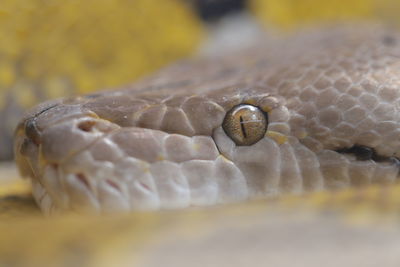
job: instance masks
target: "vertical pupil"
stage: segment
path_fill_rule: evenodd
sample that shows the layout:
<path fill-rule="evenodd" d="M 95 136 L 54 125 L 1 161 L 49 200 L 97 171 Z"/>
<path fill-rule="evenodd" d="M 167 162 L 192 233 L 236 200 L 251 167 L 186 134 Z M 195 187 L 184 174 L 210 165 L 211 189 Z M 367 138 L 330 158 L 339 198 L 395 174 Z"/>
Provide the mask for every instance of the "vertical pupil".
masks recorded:
<path fill-rule="evenodd" d="M 247 138 L 247 135 L 245 130 L 245 126 L 244 125 L 242 116 L 240 116 L 240 124 L 241 128 L 244 138 Z"/>

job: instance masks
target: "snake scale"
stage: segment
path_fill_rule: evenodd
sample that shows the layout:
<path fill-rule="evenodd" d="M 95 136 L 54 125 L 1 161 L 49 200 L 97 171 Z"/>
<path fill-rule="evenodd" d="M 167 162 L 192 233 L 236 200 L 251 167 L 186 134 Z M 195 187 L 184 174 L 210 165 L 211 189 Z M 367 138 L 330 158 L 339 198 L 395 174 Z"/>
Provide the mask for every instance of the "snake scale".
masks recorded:
<path fill-rule="evenodd" d="M 361 24 L 335 26 L 304 32 L 276 40 L 260 40 L 252 46 L 237 52 L 229 52 L 214 56 L 195 58 L 172 65 L 137 83 L 118 90 L 111 90 L 89 95 L 50 101 L 33 108 L 21 121 L 15 133 L 15 155 L 21 174 L 31 178 L 34 196 L 44 213 L 50 214 L 67 211 L 103 213 L 136 210 L 168 209 L 219 204 L 257 198 L 329 190 L 335 191 L 352 186 L 361 187 L 372 183 L 391 184 L 397 181 L 399 167 L 400 135 L 400 33 L 381 25 Z"/>

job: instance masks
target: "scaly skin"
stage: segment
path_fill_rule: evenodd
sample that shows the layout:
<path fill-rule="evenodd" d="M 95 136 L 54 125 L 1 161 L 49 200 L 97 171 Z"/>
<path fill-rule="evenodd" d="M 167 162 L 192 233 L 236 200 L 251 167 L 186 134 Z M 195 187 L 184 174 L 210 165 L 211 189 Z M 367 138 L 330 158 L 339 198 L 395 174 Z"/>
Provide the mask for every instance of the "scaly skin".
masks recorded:
<path fill-rule="evenodd" d="M 400 34 L 380 26 L 358 25 L 349 27 L 334 27 L 301 34 L 277 41 L 260 42 L 251 49 L 215 58 L 204 58 L 176 64 L 129 88 L 81 97 L 57 100 L 45 103 L 32 110 L 21 122 L 16 131 L 15 152 L 21 173 L 32 178 L 35 198 L 46 214 L 69 210 L 91 212 L 108 212 L 210 205 L 291 193 L 298 194 L 323 190 L 337 190 L 352 186 L 361 187 L 372 183 L 391 184 L 396 182 L 399 168 L 397 154 L 400 150 L 400 96 Z M 268 114 L 269 125 L 264 138 L 250 146 L 236 146 L 220 127 L 225 115 L 233 106 L 248 103 L 259 107 Z M 372 153 L 368 158 L 364 150 Z"/>

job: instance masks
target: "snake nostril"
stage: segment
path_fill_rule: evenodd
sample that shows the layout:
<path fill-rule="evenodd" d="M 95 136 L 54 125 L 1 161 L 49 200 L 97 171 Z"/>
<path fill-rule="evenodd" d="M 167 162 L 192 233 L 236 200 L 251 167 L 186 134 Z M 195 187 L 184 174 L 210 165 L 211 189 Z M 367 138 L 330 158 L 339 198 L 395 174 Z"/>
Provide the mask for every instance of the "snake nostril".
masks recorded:
<path fill-rule="evenodd" d="M 90 120 L 86 120 L 81 122 L 77 125 L 78 129 L 79 129 L 85 132 L 91 132 L 93 128 L 93 126 L 97 123 L 94 121 Z"/>
<path fill-rule="evenodd" d="M 28 138 L 36 145 L 39 145 L 41 142 L 41 135 L 36 125 L 36 117 L 34 117 L 27 119 L 25 122 L 25 133 Z"/>
<path fill-rule="evenodd" d="M 40 115 L 58 106 L 58 104 L 52 104 L 52 105 L 45 107 L 41 109 L 35 114 L 29 118 L 25 120 L 24 125 L 24 131 L 26 136 L 30 139 L 32 143 L 38 146 L 42 143 L 41 138 L 41 132 L 37 126 L 37 120 Z"/>

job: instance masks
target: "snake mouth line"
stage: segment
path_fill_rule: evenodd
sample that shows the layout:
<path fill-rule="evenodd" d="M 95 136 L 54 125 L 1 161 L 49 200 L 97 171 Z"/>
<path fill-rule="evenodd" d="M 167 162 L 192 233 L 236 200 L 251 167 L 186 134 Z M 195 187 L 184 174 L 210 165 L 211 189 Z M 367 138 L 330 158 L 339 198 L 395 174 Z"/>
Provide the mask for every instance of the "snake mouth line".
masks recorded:
<path fill-rule="evenodd" d="M 359 145 L 353 145 L 352 147 L 348 148 L 343 148 L 335 150 L 337 152 L 341 154 L 351 154 L 355 156 L 356 160 L 362 161 L 366 161 L 371 160 L 378 163 L 391 163 L 395 165 L 399 168 L 399 172 L 398 176 L 400 173 L 400 159 L 399 157 L 391 156 L 383 156 L 378 154 L 375 149 L 367 146 Z"/>

